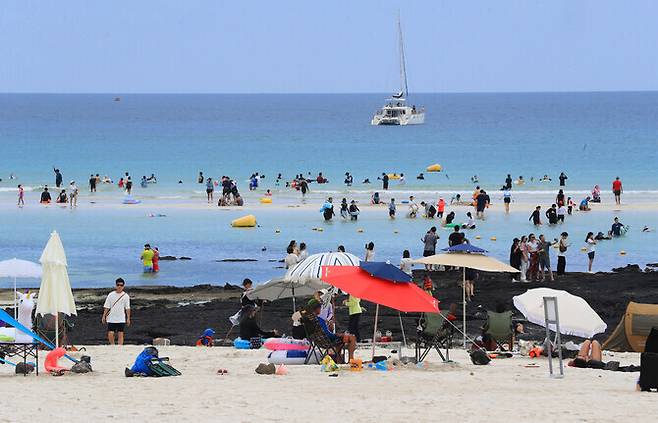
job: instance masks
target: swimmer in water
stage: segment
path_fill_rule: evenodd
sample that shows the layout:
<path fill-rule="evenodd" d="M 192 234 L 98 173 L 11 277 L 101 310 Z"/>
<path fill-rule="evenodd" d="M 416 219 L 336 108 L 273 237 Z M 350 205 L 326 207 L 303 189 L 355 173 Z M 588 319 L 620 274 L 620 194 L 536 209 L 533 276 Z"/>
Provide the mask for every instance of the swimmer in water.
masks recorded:
<path fill-rule="evenodd" d="M 418 180 L 423 180 L 425 179 L 423 173 L 421 173 L 415 178 Z"/>
<path fill-rule="evenodd" d="M 642 230 L 642 232 L 653 232 L 654 230 L 654 229 L 650 227 L 645 225 Z"/>

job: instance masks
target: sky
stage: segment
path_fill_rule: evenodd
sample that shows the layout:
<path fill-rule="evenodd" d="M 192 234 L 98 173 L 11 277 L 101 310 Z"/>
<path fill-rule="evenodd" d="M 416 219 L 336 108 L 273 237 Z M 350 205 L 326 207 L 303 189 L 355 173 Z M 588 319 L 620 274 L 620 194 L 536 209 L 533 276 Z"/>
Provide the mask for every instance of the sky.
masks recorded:
<path fill-rule="evenodd" d="M 0 1 L 0 92 L 95 93 L 332 93 L 391 92 L 399 88 L 396 17 L 400 10 L 405 41 L 410 92 L 493 92 L 658 90 L 657 24 L 658 2 L 639 0 L 628 2 L 601 0 L 409 0 L 405 2 L 384 0 L 280 1 L 165 0 L 109 1 L 68 0 L 64 1 Z"/>

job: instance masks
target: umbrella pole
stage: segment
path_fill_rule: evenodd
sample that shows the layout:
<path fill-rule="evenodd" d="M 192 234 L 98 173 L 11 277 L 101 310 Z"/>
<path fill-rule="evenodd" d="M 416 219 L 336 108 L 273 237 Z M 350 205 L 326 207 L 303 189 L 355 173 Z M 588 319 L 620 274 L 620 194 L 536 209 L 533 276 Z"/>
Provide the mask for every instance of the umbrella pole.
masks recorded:
<path fill-rule="evenodd" d="M 463 267 L 463 279 L 462 283 L 463 287 L 463 335 L 464 333 L 463 340 L 463 348 L 466 349 L 466 335 L 467 331 L 466 316 L 466 291 L 465 284 L 466 280 L 465 273 L 465 267 Z"/>
<path fill-rule="evenodd" d="M 56 312 L 55 315 L 55 323 L 56 341 L 56 348 L 60 347 L 59 346 L 59 312 Z"/>
<path fill-rule="evenodd" d="M 406 337 L 400 312 L 398 312 L 400 324 L 401 329 L 403 338 L 403 343 L 405 348 L 407 348 L 407 344 Z"/>
<path fill-rule="evenodd" d="M 376 309 L 375 319 L 374 324 L 373 337 L 372 356 L 374 359 L 376 340 L 377 326 L 378 322 L 378 318 L 379 304 L 377 304 Z"/>
<path fill-rule="evenodd" d="M 17 319 L 17 279 L 14 275 L 14 287 L 13 285 L 14 291 L 14 319 Z"/>
<path fill-rule="evenodd" d="M 293 313 L 297 312 L 296 311 L 296 304 L 295 291 L 294 284 L 292 284 L 292 289 L 293 307 Z"/>

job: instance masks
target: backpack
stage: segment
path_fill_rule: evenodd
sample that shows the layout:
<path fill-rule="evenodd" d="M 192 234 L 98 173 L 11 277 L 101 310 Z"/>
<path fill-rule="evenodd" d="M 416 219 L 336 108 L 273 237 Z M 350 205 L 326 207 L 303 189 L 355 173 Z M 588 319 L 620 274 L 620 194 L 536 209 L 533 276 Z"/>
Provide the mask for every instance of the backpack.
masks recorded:
<path fill-rule="evenodd" d="M 472 351 L 469 353 L 471 360 L 475 365 L 488 365 L 491 360 L 485 351 L 481 349 L 476 349 Z"/>

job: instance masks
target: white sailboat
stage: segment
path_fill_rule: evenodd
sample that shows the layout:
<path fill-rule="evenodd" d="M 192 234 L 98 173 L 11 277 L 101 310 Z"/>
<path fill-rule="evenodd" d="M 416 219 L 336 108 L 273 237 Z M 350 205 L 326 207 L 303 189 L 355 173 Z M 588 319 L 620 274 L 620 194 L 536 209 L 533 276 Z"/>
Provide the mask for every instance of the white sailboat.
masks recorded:
<path fill-rule="evenodd" d="M 404 45 L 399 14 L 398 17 L 399 48 L 400 60 L 400 91 L 392 96 L 383 107 L 376 112 L 371 121 L 371 125 L 401 125 L 424 124 L 425 112 L 424 107 L 417 108 L 415 105 L 411 106 L 407 105 L 408 88 L 406 72 L 406 64 L 404 50 Z"/>

